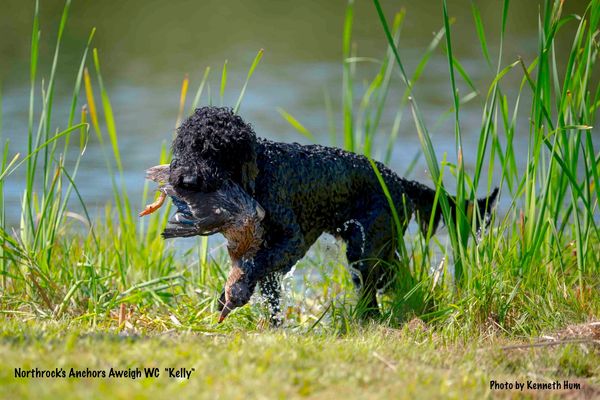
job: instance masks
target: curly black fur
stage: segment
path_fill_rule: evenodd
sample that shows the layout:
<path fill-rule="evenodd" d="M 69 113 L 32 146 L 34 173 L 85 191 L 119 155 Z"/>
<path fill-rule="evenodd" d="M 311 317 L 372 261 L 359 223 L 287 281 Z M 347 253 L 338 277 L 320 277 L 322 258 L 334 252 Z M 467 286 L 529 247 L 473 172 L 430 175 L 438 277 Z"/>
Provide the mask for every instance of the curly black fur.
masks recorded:
<path fill-rule="evenodd" d="M 220 187 L 228 178 L 239 184 L 250 193 L 252 192 L 252 183 L 257 174 L 256 165 L 256 135 L 250 126 L 244 123 L 242 119 L 227 108 L 209 107 L 204 107 L 196 110 L 196 112 L 181 124 L 172 146 L 174 157 L 171 166 L 170 183 L 174 186 L 182 184 L 194 189 L 204 192 L 214 191 Z"/>
<path fill-rule="evenodd" d="M 348 262 L 352 267 L 354 282 L 362 288 L 362 299 L 366 307 L 377 313 L 376 291 L 384 284 L 389 272 L 380 260 L 390 261 L 395 257 L 394 239 L 396 235 L 391 209 L 371 164 L 366 157 L 332 147 L 281 143 L 257 138 L 251 126 L 227 108 L 204 107 L 199 109 L 180 126 L 173 144 L 173 160 L 171 164 L 171 184 L 205 192 L 216 190 L 227 180 L 232 180 L 254 197 L 267 213 L 262 223 L 264 230 L 264 241 L 252 261 L 244 264 L 244 283 L 249 290 L 244 299 L 236 299 L 238 304 L 246 304 L 257 282 L 270 301 L 273 314 L 278 313 L 280 286 L 277 282 L 277 275 L 289 271 L 324 231 L 346 241 Z M 412 215 L 416 214 L 422 229 L 426 229 L 431 216 L 435 191 L 419 183 L 403 179 L 381 163 L 376 162 L 376 166 L 384 179 L 400 219 L 403 234 Z M 489 210 L 495 198 L 495 192 L 490 198 L 478 201 L 481 214 Z M 440 207 L 436 207 L 433 232 L 441 218 Z"/>

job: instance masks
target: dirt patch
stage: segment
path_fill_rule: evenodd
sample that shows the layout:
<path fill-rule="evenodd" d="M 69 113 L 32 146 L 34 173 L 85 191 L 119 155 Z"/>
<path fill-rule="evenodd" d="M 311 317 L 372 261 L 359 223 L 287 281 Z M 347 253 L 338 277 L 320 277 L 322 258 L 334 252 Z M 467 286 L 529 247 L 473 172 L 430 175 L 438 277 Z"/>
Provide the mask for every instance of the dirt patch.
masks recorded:
<path fill-rule="evenodd" d="M 600 344 L 600 321 L 593 322 L 585 323 L 582 324 L 570 325 L 560 331 L 555 335 L 557 337 L 548 337 L 557 340 L 580 339 L 589 339 L 592 341 L 598 341 L 598 344 Z"/>

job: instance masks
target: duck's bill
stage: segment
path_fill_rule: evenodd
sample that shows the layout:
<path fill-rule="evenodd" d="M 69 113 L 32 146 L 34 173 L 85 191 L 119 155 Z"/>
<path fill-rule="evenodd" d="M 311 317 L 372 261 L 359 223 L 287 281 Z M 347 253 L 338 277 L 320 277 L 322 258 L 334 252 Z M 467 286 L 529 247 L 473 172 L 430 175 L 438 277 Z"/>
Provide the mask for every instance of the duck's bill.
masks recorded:
<path fill-rule="evenodd" d="M 221 310 L 218 321 L 218 323 L 222 323 L 225 318 L 226 318 L 235 307 L 233 304 L 229 303 L 226 303 Z"/>

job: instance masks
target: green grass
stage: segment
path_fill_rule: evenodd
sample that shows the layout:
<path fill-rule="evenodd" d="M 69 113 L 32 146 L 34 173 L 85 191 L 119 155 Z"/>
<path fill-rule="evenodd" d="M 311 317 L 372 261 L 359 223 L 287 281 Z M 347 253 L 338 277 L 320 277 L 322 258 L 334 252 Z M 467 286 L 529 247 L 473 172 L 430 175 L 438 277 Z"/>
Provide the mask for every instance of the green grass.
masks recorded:
<path fill-rule="evenodd" d="M 503 340 L 480 338 L 474 342 L 459 341 L 449 343 L 435 332 L 425 330 L 418 324 L 396 329 L 375 325 L 358 328 L 350 335 L 342 337 L 326 334 L 305 335 L 284 330 L 253 329 L 234 330 L 226 334 L 197 334 L 179 331 L 156 335 L 142 330 L 137 335 L 119 336 L 111 326 L 98 326 L 93 329 L 76 322 L 49 321 L 42 323 L 31 321 L 5 324 L 0 331 L 0 350 L 3 355 L 0 365 L 0 384 L 3 398 L 58 397 L 68 392 L 71 398 L 109 397 L 114 398 L 198 397 L 203 398 L 295 398 L 306 397 L 364 399 L 389 398 L 436 398 L 440 397 L 478 399 L 495 394 L 519 394 L 519 391 L 506 392 L 489 390 L 490 381 L 551 382 L 557 380 L 581 383 L 585 389 L 570 391 L 571 395 L 598 394 L 600 370 L 600 354 L 578 344 L 569 344 L 556 347 L 505 349 L 499 348 L 510 344 Z M 158 378 L 124 379 L 36 379 L 14 378 L 15 367 L 46 369 L 63 368 L 68 375 L 71 370 L 104 370 L 108 374 L 111 369 L 160 368 L 161 374 Z M 169 378 L 165 371 L 167 367 L 194 369 L 189 380 Z M 557 396 L 569 393 L 563 390 L 544 393 Z"/>
<path fill-rule="evenodd" d="M 598 387 L 598 344 L 569 344 L 539 348 L 500 350 L 504 345 L 535 341 L 568 325 L 600 320 L 600 237 L 598 209 L 600 152 L 592 134 L 600 105 L 598 67 L 600 0 L 594 0 L 578 15 L 562 16 L 561 1 L 545 1 L 540 12 L 537 58 L 506 60 L 503 49 L 509 4 L 506 0 L 497 10 L 502 20 L 498 49 L 492 48 L 475 3 L 472 7 L 477 44 L 489 69 L 488 87 L 477 87 L 452 50 L 452 7 L 443 2 L 443 22 L 411 74 L 404 68 L 400 37 L 407 10 L 395 15 L 390 26 L 377 0 L 373 0 L 382 28 L 382 60 L 362 59 L 352 37 L 354 10 L 351 0 L 344 17 L 341 122 L 337 122 L 329 93 L 325 94 L 324 112 L 328 116 L 331 140 L 335 142 L 339 125 L 343 147 L 389 163 L 402 118 L 412 118 L 423 152 L 412 156 L 407 176 L 423 155 L 446 222 L 450 241 L 447 247 L 429 232 L 397 239 L 401 257 L 393 266 L 398 275 L 389 293 L 380 297 L 383 318 L 367 325 L 359 321 L 356 295 L 344 266 L 343 252 L 327 252 L 322 244 L 298 265 L 297 274 L 305 277 L 303 283 L 289 288 L 285 302 L 286 324 L 277 332 L 266 329 L 266 313 L 260 301 L 235 311 L 222 325 L 216 325 L 216 299 L 229 269 L 225 251 L 209 257 L 207 239 L 198 239 L 198 246 L 179 255 L 160 238 L 170 208 L 140 220 L 134 215 L 149 199 L 151 188 L 146 186 L 143 204 L 131 204 L 123 179 L 115 114 L 101 72 L 101 53 L 92 47 L 94 30 L 83 45 L 67 121 L 59 121 L 53 115 L 54 84 L 62 35 L 67 24 L 70 0 L 63 11 L 50 71 L 42 75 L 38 70 L 39 8 L 36 3 L 32 34 L 27 154 L 15 154 L 7 140 L 3 143 L 0 166 L 0 312 L 8 323 L 0 325 L 2 362 L 0 379 L 10 396 L 51 397 L 73 385 L 70 380 L 18 382 L 10 377 L 15 366 L 137 366 L 196 366 L 199 378 L 186 383 L 167 380 L 119 383 L 94 379 L 74 386 L 74 396 L 82 397 L 95 390 L 127 397 L 137 385 L 153 388 L 166 395 L 179 390 L 204 394 L 207 387 L 224 397 L 252 393 L 266 397 L 329 396 L 364 397 L 355 388 L 365 389 L 371 397 L 480 397 L 492 394 L 487 387 L 490 379 L 577 379 Z M 431 57 L 441 51 L 448 62 L 448 88 L 453 98 L 442 118 L 454 118 L 456 153 L 437 155 L 430 134 L 438 125 L 426 126 L 415 91 Z M 113 186 L 113 199 L 98 213 L 88 209 L 75 184 L 88 141 L 97 140 L 104 150 L 107 174 Z M 495 177 L 501 188 L 505 211 L 493 214 L 490 229 L 479 238 L 474 228 L 480 216 L 450 211 L 445 183 L 452 182 L 459 204 L 474 199 L 476 193 L 490 192 L 496 165 L 502 173 Z M 17 227 L 7 225 L 4 206 L 4 181 L 18 169 L 24 169 L 22 206 Z M 462 148 L 461 108 L 468 101 L 480 106 L 482 118 L 477 151 L 467 154 Z M 208 66 L 188 107 L 187 95 L 193 78 L 184 77 L 177 122 L 200 104 L 214 104 Z M 402 93 L 390 131 L 382 129 L 382 116 L 392 90 Z M 526 168 L 517 169 L 514 136 L 528 135 Z M 264 52 L 260 50 L 252 62 L 234 108 L 239 109 Z M 280 115 L 305 137 L 316 137 L 288 110 L 279 109 Z M 508 96 L 503 85 L 508 75 L 521 80 L 517 96 Z M 359 82 L 357 70 L 375 62 L 379 65 L 367 83 Z M 217 84 L 220 104 L 229 80 L 225 61 Z M 167 137 L 161 154 L 156 154 L 156 164 L 169 161 Z M 558 41 L 573 43 L 567 54 L 556 51 Z M 527 114 L 529 126 L 517 125 L 517 116 Z M 412 331 L 406 321 L 419 321 L 423 328 Z M 67 161 L 68 149 L 78 149 L 75 159 Z M 376 148 L 377 136 L 382 136 L 385 148 Z M 75 202 L 82 213 L 70 211 Z"/>

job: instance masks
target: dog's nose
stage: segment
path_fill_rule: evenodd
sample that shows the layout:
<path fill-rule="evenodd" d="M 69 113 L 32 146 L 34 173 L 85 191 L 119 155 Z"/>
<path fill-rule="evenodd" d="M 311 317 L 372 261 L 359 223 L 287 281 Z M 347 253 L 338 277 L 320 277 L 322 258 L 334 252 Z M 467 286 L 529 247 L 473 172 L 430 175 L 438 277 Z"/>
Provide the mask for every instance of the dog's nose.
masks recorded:
<path fill-rule="evenodd" d="M 195 175 L 184 175 L 181 182 L 181 187 L 187 189 L 196 189 L 200 187 L 200 183 L 201 181 L 199 176 Z"/>

